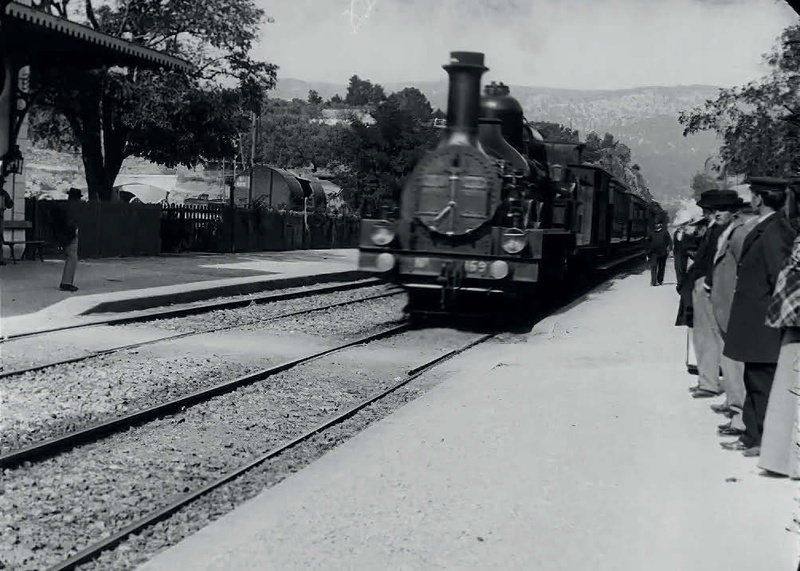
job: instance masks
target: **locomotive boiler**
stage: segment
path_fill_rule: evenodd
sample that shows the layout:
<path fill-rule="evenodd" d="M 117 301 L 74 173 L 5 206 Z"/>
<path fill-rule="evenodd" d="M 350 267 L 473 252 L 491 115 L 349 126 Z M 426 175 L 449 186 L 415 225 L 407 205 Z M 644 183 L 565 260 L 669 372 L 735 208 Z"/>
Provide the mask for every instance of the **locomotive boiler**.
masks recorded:
<path fill-rule="evenodd" d="M 546 140 L 525 120 L 522 107 L 503 84 L 490 83 L 481 97 L 481 77 L 487 69 L 482 52 L 451 52 L 450 62 L 443 67 L 449 76 L 446 129 L 437 147 L 421 159 L 404 185 L 397 216 L 390 219 L 364 219 L 361 224 L 359 269 L 376 273 L 408 290 L 410 312 L 456 312 L 478 308 L 489 298 L 529 300 L 564 282 L 577 269 L 608 265 L 641 254 L 644 238 L 659 209 L 629 192 L 626 186 L 600 167 L 583 162 L 581 143 Z"/>

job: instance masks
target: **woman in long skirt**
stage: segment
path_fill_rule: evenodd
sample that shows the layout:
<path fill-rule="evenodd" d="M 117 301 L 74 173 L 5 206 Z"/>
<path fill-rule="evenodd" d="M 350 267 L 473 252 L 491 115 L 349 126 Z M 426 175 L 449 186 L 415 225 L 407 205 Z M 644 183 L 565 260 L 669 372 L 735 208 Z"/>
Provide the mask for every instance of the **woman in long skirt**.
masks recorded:
<path fill-rule="evenodd" d="M 758 464 L 764 470 L 793 478 L 800 478 L 800 437 L 798 424 L 800 381 L 800 236 L 794 240 L 792 251 L 777 279 L 774 293 L 767 315 L 766 325 L 783 329 L 782 342 L 775 375 L 769 397 L 764 424 L 760 456 Z"/>
<path fill-rule="evenodd" d="M 800 459 L 798 415 L 798 406 L 800 406 L 798 377 L 800 373 L 798 365 L 800 356 L 800 328 L 792 327 L 784 331 L 777 367 L 769 398 L 764 424 L 760 455 L 758 466 L 770 472 L 800 479 Z"/>

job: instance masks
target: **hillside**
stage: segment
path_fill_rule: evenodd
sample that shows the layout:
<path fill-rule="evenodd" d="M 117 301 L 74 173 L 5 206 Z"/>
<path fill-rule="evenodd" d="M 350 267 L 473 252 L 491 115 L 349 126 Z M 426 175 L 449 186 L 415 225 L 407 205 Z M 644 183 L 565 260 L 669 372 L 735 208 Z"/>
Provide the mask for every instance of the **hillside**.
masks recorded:
<path fill-rule="evenodd" d="M 682 128 L 677 120 L 678 112 L 694 107 L 715 96 L 719 88 L 711 86 L 646 87 L 621 90 L 574 90 L 517 86 L 511 85 L 511 92 L 522 104 L 528 119 L 534 121 L 555 121 L 579 130 L 582 137 L 592 130 L 601 133 L 610 132 L 632 149 L 633 161 L 640 164 L 653 194 L 666 204 L 691 195 L 689 186 L 693 173 L 701 169 L 706 158 L 717 151 L 718 145 L 713 133 L 704 133 L 687 138 L 682 137 Z M 281 78 L 272 97 L 290 99 L 296 97 L 305 99 L 310 89 L 315 89 L 326 99 L 337 93 L 343 97 L 346 92 L 346 84 L 310 82 L 289 78 Z M 435 107 L 446 108 L 447 80 L 436 82 L 410 82 L 383 85 L 387 92 L 397 91 L 411 84 L 421 90 Z"/>

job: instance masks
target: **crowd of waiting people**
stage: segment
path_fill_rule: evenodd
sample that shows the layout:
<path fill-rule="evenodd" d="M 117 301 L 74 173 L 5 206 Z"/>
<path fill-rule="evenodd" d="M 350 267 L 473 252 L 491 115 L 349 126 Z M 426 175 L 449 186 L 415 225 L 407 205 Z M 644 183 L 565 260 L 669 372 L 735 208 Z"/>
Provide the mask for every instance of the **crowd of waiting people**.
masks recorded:
<path fill-rule="evenodd" d="M 678 227 L 673 236 L 674 258 L 680 302 L 676 325 L 689 327 L 696 357 L 698 380 L 690 389 L 692 398 L 703 399 L 724 395 L 724 403 L 711 405 L 711 410 L 729 418 L 717 428 L 719 436 L 736 438 L 720 443 L 725 450 L 740 451 L 745 457 L 758 457 L 758 466 L 769 474 L 800 478 L 800 450 L 798 442 L 798 378 L 800 367 L 800 243 L 798 217 L 799 182 L 770 177 L 750 178 L 749 203 L 733 190 L 712 190 L 702 193 L 699 203 L 704 215 Z"/>

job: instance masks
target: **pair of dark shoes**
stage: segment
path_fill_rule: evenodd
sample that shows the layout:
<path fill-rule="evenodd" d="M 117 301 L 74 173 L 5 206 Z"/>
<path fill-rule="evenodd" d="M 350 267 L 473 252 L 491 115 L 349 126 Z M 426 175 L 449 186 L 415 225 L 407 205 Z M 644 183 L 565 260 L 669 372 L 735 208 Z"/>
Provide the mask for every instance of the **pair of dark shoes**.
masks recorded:
<path fill-rule="evenodd" d="M 713 412 L 727 416 L 728 418 L 732 418 L 734 416 L 734 412 L 728 405 L 723 403 L 724 404 L 714 404 L 710 406 L 710 407 Z"/>
<path fill-rule="evenodd" d="M 729 422 L 718 426 L 718 435 L 723 436 L 735 436 L 739 437 L 744 434 L 744 430 L 732 427 Z"/>
<path fill-rule="evenodd" d="M 60 284 L 59 289 L 62 291 L 75 292 L 79 290 L 77 289 L 80 289 L 73 285 L 69 284 L 62 284 L 64 283 Z"/>

